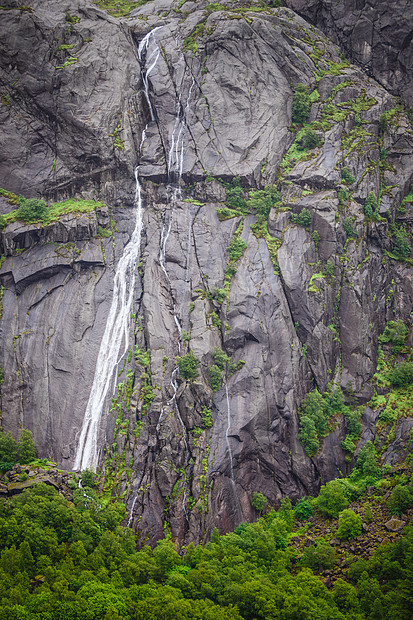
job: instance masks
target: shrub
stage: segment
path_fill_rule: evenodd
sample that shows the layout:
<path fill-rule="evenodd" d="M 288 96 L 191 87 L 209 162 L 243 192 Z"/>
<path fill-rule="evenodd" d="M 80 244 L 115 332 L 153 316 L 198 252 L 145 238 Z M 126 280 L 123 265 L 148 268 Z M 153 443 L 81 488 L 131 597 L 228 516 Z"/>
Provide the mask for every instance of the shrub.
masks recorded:
<path fill-rule="evenodd" d="M 292 214 L 291 219 L 294 224 L 299 225 L 306 228 L 311 226 L 312 218 L 311 212 L 306 208 L 303 208 L 301 212 L 298 214 Z"/>
<path fill-rule="evenodd" d="M 229 208 L 237 211 L 246 212 L 248 211 L 247 207 L 247 203 L 244 196 L 244 191 L 240 184 L 240 177 L 238 176 L 232 179 L 231 183 L 227 184 L 224 184 L 226 189 L 226 203 Z"/>
<path fill-rule="evenodd" d="M 249 207 L 255 210 L 256 214 L 263 216 L 263 218 L 267 219 L 271 209 L 274 206 L 280 201 L 280 195 L 278 191 L 275 186 L 269 185 L 263 190 L 259 190 L 251 192 L 250 193 Z"/>
<path fill-rule="evenodd" d="M 4 215 L 0 214 L 0 230 L 2 230 L 6 227 L 7 223 L 6 217 Z"/>
<path fill-rule="evenodd" d="M 315 500 L 315 504 L 322 514 L 330 518 L 334 518 L 338 516 L 340 512 L 348 506 L 349 502 L 345 496 L 343 487 L 338 480 L 333 480 L 321 487 L 319 495 Z"/>
<path fill-rule="evenodd" d="M 209 368 L 209 372 L 211 387 L 214 392 L 218 391 L 220 389 L 222 381 L 222 372 L 219 367 L 215 364 Z"/>
<path fill-rule="evenodd" d="M 229 247 L 227 248 L 231 261 L 236 261 L 241 257 L 243 252 L 247 245 L 243 239 L 239 235 L 234 235 L 231 240 Z"/>
<path fill-rule="evenodd" d="M 362 520 L 360 516 L 353 511 L 348 509 L 344 509 L 340 514 L 339 519 L 339 526 L 337 532 L 337 537 L 342 540 L 347 540 L 352 539 L 360 535 L 362 531 Z"/>
<path fill-rule="evenodd" d="M 302 141 L 302 145 L 303 149 L 308 150 L 315 148 L 320 142 L 320 138 L 316 132 L 311 128 L 310 127 L 305 130 L 305 132 Z"/>
<path fill-rule="evenodd" d="M 17 442 L 13 438 L 10 433 L 11 432 L 5 433 L 0 428 L 0 470 L 5 471 L 11 469 L 17 460 Z"/>
<path fill-rule="evenodd" d="M 398 484 L 393 490 L 391 495 L 388 501 L 388 506 L 391 513 L 397 515 L 401 515 L 413 505 L 413 496 L 408 487 Z"/>
<path fill-rule="evenodd" d="M 357 236 L 357 234 L 354 228 L 354 218 L 350 217 L 347 217 L 344 221 L 343 226 L 345 233 L 346 231 L 347 238 L 353 238 Z"/>
<path fill-rule="evenodd" d="M 320 235 L 318 231 L 316 229 L 311 235 L 315 245 L 316 250 L 318 251 L 320 240 Z"/>
<path fill-rule="evenodd" d="M 409 258 L 410 252 L 409 234 L 404 227 L 394 230 L 394 242 L 393 253 L 398 259 L 403 260 Z"/>
<path fill-rule="evenodd" d="M 378 337 L 378 341 L 383 344 L 392 343 L 393 346 L 392 352 L 399 352 L 393 350 L 395 346 L 399 348 L 404 347 L 409 331 L 408 327 L 404 324 L 402 320 L 396 321 L 390 321 L 387 323 L 383 334 Z"/>
<path fill-rule="evenodd" d="M 340 206 L 344 206 L 347 201 L 348 200 L 350 195 L 347 189 L 345 188 L 340 188 L 337 194 Z"/>
<path fill-rule="evenodd" d="M 368 219 L 372 219 L 376 216 L 377 200 L 376 196 L 375 196 L 374 192 L 370 192 L 367 197 L 364 204 L 363 210 L 365 215 Z"/>
<path fill-rule="evenodd" d="M 301 565 L 308 567 L 317 572 L 330 569 L 334 566 L 336 559 L 336 554 L 333 548 L 326 542 L 324 538 L 319 538 L 316 544 L 306 548 L 303 553 L 301 560 Z"/>
<path fill-rule="evenodd" d="M 346 167 L 344 167 L 341 172 L 342 178 L 342 179 L 345 183 L 350 185 L 354 183 L 355 182 L 355 178 L 354 177 Z"/>
<path fill-rule="evenodd" d="M 292 110 L 292 121 L 296 123 L 304 123 L 308 118 L 310 113 L 311 105 L 310 95 L 308 90 L 306 86 L 300 83 L 297 86 L 294 92 Z"/>
<path fill-rule="evenodd" d="M 405 361 L 395 365 L 388 375 L 390 382 L 396 387 L 404 387 L 412 383 L 413 383 L 413 362 L 409 362 Z"/>
<path fill-rule="evenodd" d="M 268 500 L 262 493 L 258 492 L 254 492 L 251 501 L 251 503 L 254 509 L 259 513 L 261 513 L 264 509 L 268 501 Z"/>
<path fill-rule="evenodd" d="M 306 521 L 312 516 L 313 512 L 313 505 L 311 499 L 307 498 L 301 498 L 297 503 L 294 508 L 295 517 L 301 521 Z"/>
<path fill-rule="evenodd" d="M 48 212 L 48 208 L 45 202 L 42 200 L 34 198 L 27 199 L 20 195 L 19 200 L 19 207 L 16 214 L 18 219 L 28 223 L 30 222 L 39 221 L 39 220 L 44 222 L 47 220 Z"/>
<path fill-rule="evenodd" d="M 35 448 L 33 440 L 31 431 L 24 429 L 21 430 L 20 438 L 18 444 L 19 461 L 22 465 L 30 462 L 35 459 Z"/>
<path fill-rule="evenodd" d="M 177 362 L 180 374 L 184 379 L 192 380 L 198 377 L 199 375 L 197 368 L 199 364 L 199 362 L 193 352 L 189 350 L 189 353 L 181 357 L 177 357 Z"/>
<path fill-rule="evenodd" d="M 377 456 L 375 446 L 371 441 L 367 441 L 366 443 L 360 451 L 358 455 L 356 463 L 352 477 L 353 479 L 358 477 L 365 478 L 370 478 L 377 479 L 381 477 L 381 471 L 377 462 Z"/>
<path fill-rule="evenodd" d="M 93 471 L 89 469 L 84 469 L 81 474 L 83 487 L 87 487 L 92 488 L 95 486 L 96 475 Z"/>

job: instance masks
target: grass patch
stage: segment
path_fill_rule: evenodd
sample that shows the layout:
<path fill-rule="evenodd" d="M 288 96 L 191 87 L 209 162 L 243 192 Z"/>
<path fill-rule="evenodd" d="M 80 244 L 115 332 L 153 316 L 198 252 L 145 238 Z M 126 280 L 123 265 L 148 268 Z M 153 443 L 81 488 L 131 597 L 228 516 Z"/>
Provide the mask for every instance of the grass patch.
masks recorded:
<path fill-rule="evenodd" d="M 149 0 L 140 0 L 131 2 L 127 0 L 95 0 L 94 3 L 114 17 L 123 17 L 129 15 L 130 12 L 135 9 L 146 4 Z"/>
<path fill-rule="evenodd" d="M 58 220 L 61 216 L 73 213 L 74 214 L 80 214 L 93 211 L 97 208 L 105 206 L 104 202 L 99 202 L 91 200 L 78 200 L 71 199 L 57 203 L 53 203 L 48 209 L 47 217 L 44 222 L 40 222 L 44 225 Z M 17 209 L 11 211 L 7 214 L 4 215 L 6 221 L 6 225 L 16 221 L 18 221 L 17 213 Z"/>

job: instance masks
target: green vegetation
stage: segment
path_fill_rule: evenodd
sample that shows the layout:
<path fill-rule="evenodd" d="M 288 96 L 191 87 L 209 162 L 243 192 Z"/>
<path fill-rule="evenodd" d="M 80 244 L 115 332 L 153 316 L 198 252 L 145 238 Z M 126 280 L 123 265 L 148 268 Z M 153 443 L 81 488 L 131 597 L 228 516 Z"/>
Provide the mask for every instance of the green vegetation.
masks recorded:
<path fill-rule="evenodd" d="M 347 408 L 344 403 L 344 397 L 342 392 L 338 387 L 331 392 L 321 395 L 318 390 L 314 390 L 307 395 L 301 404 L 299 412 L 300 424 L 299 439 L 308 455 L 313 455 L 318 451 L 320 439 L 328 434 L 330 429 L 329 424 L 330 418 L 338 413 L 343 413 L 347 412 Z"/>
<path fill-rule="evenodd" d="M 391 345 L 391 352 L 395 354 L 399 353 L 401 349 L 405 346 L 406 340 L 409 333 L 408 327 L 400 320 L 396 321 L 390 321 L 387 323 L 383 334 L 378 337 L 378 342 L 382 344 L 386 344 Z"/>
<path fill-rule="evenodd" d="M 354 226 L 355 218 L 353 217 L 346 217 L 343 223 L 343 227 L 346 234 L 347 238 L 353 238 L 357 236 L 356 230 L 355 230 Z"/>
<path fill-rule="evenodd" d="M 395 365 L 388 375 L 391 384 L 397 388 L 405 387 L 413 383 L 413 362 L 405 361 Z"/>
<path fill-rule="evenodd" d="M 254 509 L 260 514 L 261 514 L 268 502 L 268 500 L 262 493 L 258 492 L 254 492 L 251 501 L 251 503 Z"/>
<path fill-rule="evenodd" d="M 218 391 L 222 384 L 223 378 L 227 379 L 230 376 L 237 370 L 241 368 L 244 363 L 241 359 L 238 363 L 233 363 L 231 359 L 222 349 L 216 348 L 212 353 L 214 364 L 208 369 L 209 371 L 211 386 L 214 392 Z"/>
<path fill-rule="evenodd" d="M 366 218 L 372 220 L 377 219 L 377 200 L 376 196 L 374 192 L 370 192 L 367 197 L 364 204 L 363 209 Z"/>
<path fill-rule="evenodd" d="M 183 378 L 189 380 L 193 380 L 195 379 L 200 375 L 197 369 L 199 362 L 192 350 L 187 353 L 181 357 L 177 357 L 177 362 L 180 374 Z"/>
<path fill-rule="evenodd" d="M 20 434 L 20 438 L 18 442 L 14 440 L 10 433 L 6 433 L 0 428 L 0 472 L 6 471 L 12 468 L 14 464 L 18 462 L 24 464 L 31 462 L 35 459 L 35 449 L 31 431 L 22 429 Z"/>
<path fill-rule="evenodd" d="M 393 514 L 404 515 L 412 504 L 412 486 L 407 475 L 399 475 L 397 469 L 392 473 L 380 471 L 377 483 L 359 476 L 358 483 L 351 479 L 335 480 L 322 487 L 319 498 L 302 498 L 293 509 L 286 496 L 276 512 L 262 492 L 254 492 L 250 502 L 262 517 L 255 523 L 244 523 L 223 537 L 215 527 L 209 543 L 195 547 L 192 543 L 178 551 L 175 542 L 168 536 L 151 548 L 121 524 L 126 514 L 123 504 L 98 495 L 92 487 L 97 482 L 93 472 L 82 471 L 82 489 L 73 478 L 71 485 L 73 501 L 66 500 L 54 488 L 43 483 L 31 486 L 19 495 L 0 500 L 0 589 L 2 600 L 0 619 L 123 620 L 212 620 L 305 620 L 312 618 L 339 620 L 410 620 L 412 603 L 411 576 L 413 569 L 413 529 L 409 526 L 380 545 L 389 515 L 383 496 L 389 487 L 393 488 L 388 504 Z M 377 532 L 360 536 L 360 523 L 373 520 Z M 352 541 L 353 547 L 329 544 L 338 524 L 337 537 Z M 357 498 L 348 511 L 349 495 Z M 323 511 L 329 520 L 324 522 Z M 301 514 L 301 522 L 294 521 Z M 339 522 L 332 520 L 339 514 Z"/>
<path fill-rule="evenodd" d="M 354 177 L 346 167 L 344 167 L 343 169 L 342 167 L 341 173 L 343 182 L 349 185 L 353 184 L 355 182 L 355 178 Z"/>
<path fill-rule="evenodd" d="M 48 220 L 48 210 L 46 202 L 42 200 L 34 198 L 27 199 L 20 195 L 19 200 L 19 207 L 17 211 L 16 217 L 26 223 L 31 223 L 36 221 L 40 221 L 45 222 Z"/>
<path fill-rule="evenodd" d="M 149 0 L 139 0 L 135 1 L 123 0 L 94 0 L 94 3 L 98 5 L 101 8 L 105 10 L 114 17 L 122 17 L 126 16 L 134 9 L 147 3 Z"/>
<path fill-rule="evenodd" d="M 321 141 L 317 133 L 310 127 L 306 127 L 302 139 L 302 148 L 306 150 L 312 149 L 319 145 Z"/>
<path fill-rule="evenodd" d="M 312 217 L 311 213 L 308 209 L 304 208 L 303 208 L 299 214 L 292 214 L 291 217 L 291 221 L 295 224 L 301 226 L 305 228 L 309 228 L 311 225 L 312 221 Z"/>
<path fill-rule="evenodd" d="M 65 62 L 61 65 L 56 66 L 55 68 L 58 69 L 63 69 L 69 66 L 78 62 L 79 62 L 79 58 L 71 56 L 69 56 Z"/>
<path fill-rule="evenodd" d="M 301 124 L 305 123 L 308 118 L 310 113 L 311 105 L 310 95 L 307 87 L 302 84 L 298 84 L 294 90 L 292 110 L 292 118 L 293 122 Z"/>
<path fill-rule="evenodd" d="M 63 202 L 53 203 L 49 208 L 43 200 L 34 198 L 28 199 L 22 196 L 18 197 L 19 204 L 19 208 L 11 211 L 3 216 L 7 224 L 20 220 L 29 223 L 35 222 L 44 225 L 58 220 L 61 216 L 71 214 L 80 214 L 93 211 L 98 208 L 105 206 L 103 202 L 99 202 L 91 200 L 81 200 L 69 199 Z M 15 203 L 14 195 L 4 190 L 0 190 L 0 195 L 3 195 L 11 200 Z"/>
<path fill-rule="evenodd" d="M 340 513 L 339 518 L 339 527 L 337 531 L 337 537 L 342 540 L 354 539 L 362 533 L 362 518 L 352 510 L 345 509 Z"/>

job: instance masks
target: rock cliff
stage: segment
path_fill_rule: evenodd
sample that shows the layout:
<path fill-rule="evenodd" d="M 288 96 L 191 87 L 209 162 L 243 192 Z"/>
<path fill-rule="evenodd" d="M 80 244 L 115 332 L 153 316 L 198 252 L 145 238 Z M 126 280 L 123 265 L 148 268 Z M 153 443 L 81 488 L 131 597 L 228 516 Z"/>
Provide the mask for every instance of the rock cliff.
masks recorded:
<path fill-rule="evenodd" d="M 361 38 L 353 27 L 351 65 L 332 41 L 341 44 L 340 26 L 329 3 L 290 4 L 322 28 L 323 33 L 289 8 L 272 8 L 255 3 L 148 1 L 121 19 L 88 2 L 32 1 L 29 8 L 10 3 L 1 8 L 2 30 L 1 185 L 12 192 L 54 200 L 72 197 L 103 200 L 109 209 L 89 214 L 68 216 L 49 226 L 9 224 L 3 232 L 1 339 L 4 382 L 0 391 L 3 429 L 31 428 L 39 454 L 69 469 L 75 465 L 83 432 L 88 442 L 84 419 L 111 313 L 128 319 L 119 332 L 116 359 L 102 398 L 95 439 L 104 488 L 128 499 L 130 525 L 154 541 L 167 529 L 182 542 L 205 539 L 215 525 L 223 532 L 256 515 L 250 499 L 259 490 L 276 506 L 285 494 L 293 499 L 315 492 L 323 482 L 346 472 L 351 463 L 340 446 L 348 424 L 341 416 L 315 456 L 308 457 L 298 439 L 300 402 L 311 389 L 326 390 L 329 383 L 342 387 L 348 400 L 366 406 L 375 392 L 372 380 L 378 361 L 378 337 L 389 320 L 411 321 L 413 294 L 411 261 L 396 254 L 397 238 L 410 239 L 413 205 L 408 196 L 413 177 L 413 133 L 406 109 L 393 97 L 396 91 L 409 100 L 408 42 L 391 70 L 376 60 L 387 41 L 374 20 L 375 45 L 369 62 L 356 51 Z M 311 94 L 310 123 L 316 138 L 313 148 L 303 148 L 304 132 L 292 124 L 293 92 L 303 83 Z M 116 276 L 135 239 L 139 204 L 143 210 L 136 262 L 131 261 L 122 312 L 112 308 L 118 285 Z M 257 209 L 227 203 L 231 194 L 247 200 L 249 191 L 275 186 L 279 194 L 264 222 Z M 385 445 L 384 460 L 396 462 L 413 423 L 407 416 L 396 423 L 395 442 Z M 377 436 L 376 423 L 380 408 L 364 407 L 362 443 Z M 366 217 L 365 202 L 372 191 L 378 201 L 377 218 Z M 111 223 L 111 237 L 98 238 L 98 227 Z M 213 365 L 221 371 L 218 386 L 210 379 Z M 192 358 L 199 364 L 186 373 L 182 364 Z"/>

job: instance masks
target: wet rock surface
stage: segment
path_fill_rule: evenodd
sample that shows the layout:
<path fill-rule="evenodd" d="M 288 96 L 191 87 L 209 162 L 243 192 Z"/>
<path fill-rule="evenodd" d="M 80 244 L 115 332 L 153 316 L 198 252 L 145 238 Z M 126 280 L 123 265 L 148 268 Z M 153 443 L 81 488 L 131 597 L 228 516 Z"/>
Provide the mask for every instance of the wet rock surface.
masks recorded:
<path fill-rule="evenodd" d="M 153 541 L 163 535 L 165 526 L 182 542 L 206 539 L 215 525 L 222 533 L 255 516 L 250 497 L 259 490 L 276 506 L 282 498 L 316 493 L 320 485 L 350 468 L 340 444 L 346 433 L 346 420 L 341 418 L 314 458 L 307 457 L 298 439 L 298 408 L 305 394 L 316 386 L 322 392 L 331 381 L 366 404 L 374 393 L 371 380 L 377 366 L 377 338 L 388 320 L 399 318 L 408 322 L 413 302 L 412 265 L 388 257 L 393 245 L 389 224 L 411 226 L 410 211 L 397 211 L 413 180 L 413 134 L 404 110 L 398 108 L 383 137 L 379 131 L 380 116 L 397 105 L 390 92 L 356 66 L 343 64 L 339 49 L 289 8 L 256 12 L 204 11 L 204 3 L 185 3 L 186 14 L 172 2 L 148 2 L 126 19 L 115 19 L 89 3 L 32 2 L 33 11 L 3 10 L 5 35 L 1 71 L 11 103 L 1 106 L 3 158 L 0 162 L 1 183 L 8 191 L 52 199 L 95 198 L 106 202 L 114 222 L 111 238 L 96 238 L 97 228 L 108 212 L 65 218 L 44 228 L 11 224 L 1 233 L 6 257 L 0 272 L 2 286 L 2 425 L 16 435 L 19 427 L 32 429 L 37 451 L 69 469 L 73 465 L 113 291 L 114 273 L 136 222 L 134 165 L 139 164 L 144 216 L 129 333 L 123 337 L 123 355 L 112 378 L 123 386 L 108 392 L 99 432 L 100 462 L 114 496 L 126 491 L 131 525 Z M 217 210 L 225 200 L 224 182 L 238 176 L 245 191 L 278 183 L 283 210 L 272 209 L 268 223 L 269 239 L 279 242 L 274 265 L 266 238 L 254 235 L 255 213 L 219 221 Z M 311 121 L 321 121 L 328 102 L 344 113 L 319 132 L 323 141 L 304 158 L 282 161 L 295 136 L 290 124 L 293 90 L 299 82 L 319 91 L 311 110 Z M 224 350 L 238 370 L 224 373 L 221 387 L 213 392 L 209 372 L 216 348 Z M 393 464 L 408 436 L 410 420 L 402 420 L 383 457 Z M 382 197 L 383 221 L 366 222 L 362 204 L 371 190 Z M 197 357 L 199 376 L 190 382 L 177 373 L 177 359 L 191 351 Z M 377 412 L 366 407 L 360 446 L 375 437 Z M 231 239 L 239 236 L 246 245 L 228 282 Z M 356 179 L 345 202 L 339 200 L 344 165 Z M 147 33 L 159 26 L 140 62 L 138 48 Z M 293 220 L 304 209 L 311 211 L 311 224 L 305 228 Z M 380 148 L 385 148 L 387 165 L 380 166 Z M 151 68 L 145 94 L 143 68 Z M 76 23 L 66 22 L 66 13 L 80 17 Z M 349 220 L 355 235 L 344 232 Z"/>

